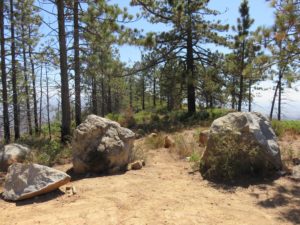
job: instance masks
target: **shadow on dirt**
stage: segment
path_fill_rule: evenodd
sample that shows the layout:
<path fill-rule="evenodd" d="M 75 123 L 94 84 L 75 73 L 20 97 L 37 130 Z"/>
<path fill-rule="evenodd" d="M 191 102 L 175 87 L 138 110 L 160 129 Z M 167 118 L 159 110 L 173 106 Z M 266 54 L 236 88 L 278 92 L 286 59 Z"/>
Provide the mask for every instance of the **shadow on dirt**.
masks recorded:
<path fill-rule="evenodd" d="M 266 178 L 261 177 L 257 178 L 249 177 L 250 178 L 240 179 L 235 181 L 231 181 L 225 182 L 227 181 L 209 180 L 209 182 L 210 186 L 214 188 L 219 190 L 224 191 L 231 193 L 233 193 L 237 190 L 236 189 L 241 187 L 244 188 L 248 188 L 249 186 L 256 185 L 273 185 L 274 181 L 280 178 L 282 176 L 278 175 L 273 175 L 273 176 Z"/>
<path fill-rule="evenodd" d="M 300 184 L 295 182 L 292 186 L 288 189 L 281 185 L 274 185 L 271 189 L 269 194 L 268 192 L 268 198 L 257 203 L 260 206 L 266 208 L 277 208 L 282 207 L 282 209 L 279 214 L 280 214 L 279 219 L 283 218 L 294 224 L 300 224 Z M 294 206 L 299 206 L 296 208 L 292 206 Z"/>
<path fill-rule="evenodd" d="M 113 173 L 92 173 L 80 174 L 76 174 L 73 170 L 73 168 L 71 168 L 66 171 L 66 172 L 71 178 L 71 182 L 73 182 L 79 180 L 93 178 L 102 177 L 111 176 L 115 176 L 122 175 L 126 173 L 126 170 L 122 171 L 118 171 Z"/>
<path fill-rule="evenodd" d="M 8 201 L 4 200 L 2 193 L 0 194 L 0 198 L 5 201 L 8 202 L 15 203 L 17 207 L 18 206 L 22 206 L 34 204 L 42 203 L 55 199 L 64 195 L 65 193 L 62 191 L 58 189 L 57 190 L 41 195 L 28 199 L 17 201 L 18 202 Z"/>

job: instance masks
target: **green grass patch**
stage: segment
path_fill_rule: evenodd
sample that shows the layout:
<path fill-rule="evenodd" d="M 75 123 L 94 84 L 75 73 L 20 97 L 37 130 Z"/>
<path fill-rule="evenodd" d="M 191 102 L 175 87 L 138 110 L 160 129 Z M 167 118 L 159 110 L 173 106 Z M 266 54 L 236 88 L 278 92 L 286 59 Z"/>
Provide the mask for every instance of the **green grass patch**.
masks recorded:
<path fill-rule="evenodd" d="M 285 134 L 292 134 L 299 135 L 300 133 L 300 120 L 288 121 L 283 121 L 273 120 L 272 122 L 272 126 L 277 136 L 281 137 Z"/>

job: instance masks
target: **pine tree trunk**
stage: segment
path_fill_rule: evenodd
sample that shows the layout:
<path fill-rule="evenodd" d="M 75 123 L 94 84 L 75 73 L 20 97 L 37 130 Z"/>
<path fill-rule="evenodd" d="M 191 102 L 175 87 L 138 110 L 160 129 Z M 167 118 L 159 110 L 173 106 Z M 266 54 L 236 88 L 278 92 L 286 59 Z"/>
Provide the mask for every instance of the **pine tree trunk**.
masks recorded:
<path fill-rule="evenodd" d="M 12 72 L 12 76 L 13 96 L 13 106 L 14 122 L 15 140 L 18 140 L 20 137 L 20 123 L 19 106 L 18 101 L 17 82 L 17 74 L 16 65 L 15 46 L 15 28 L 14 13 L 13 0 L 10 0 L 10 11 L 11 31 L 11 56 Z"/>
<path fill-rule="evenodd" d="M 243 39 L 242 48 L 242 54 L 241 65 L 240 76 L 240 80 L 239 89 L 240 87 L 239 94 L 238 111 L 241 112 L 242 110 L 242 105 L 244 90 L 244 75 L 243 77 L 244 65 L 245 49 L 245 42 Z"/>
<path fill-rule="evenodd" d="M 32 79 L 33 96 L 34 114 L 34 120 L 35 134 L 37 134 L 39 133 L 38 120 L 37 97 L 36 87 L 36 83 L 35 68 L 33 59 L 32 54 L 32 47 L 29 43 L 29 55 L 31 67 Z M 31 38 L 31 31 L 29 26 L 29 38 Z"/>
<path fill-rule="evenodd" d="M 142 102 L 141 101 L 142 104 L 142 110 L 145 110 L 145 77 L 143 73 L 142 78 L 142 100 L 141 98 Z"/>
<path fill-rule="evenodd" d="M 66 39 L 65 26 L 64 4 L 64 0 L 56 0 L 58 17 L 59 42 L 60 52 L 60 59 L 61 81 L 61 108 L 62 112 L 61 129 L 61 142 L 66 143 L 71 133 L 70 128 L 71 123 L 70 118 L 70 107 L 68 78 L 67 57 Z"/>
<path fill-rule="evenodd" d="M 80 68 L 79 49 L 79 23 L 78 14 L 79 0 L 74 0 L 74 56 L 75 70 L 74 68 L 75 76 L 75 117 L 76 125 L 78 126 L 81 122 L 81 98 L 80 93 L 81 95 L 80 78 Z"/>
<path fill-rule="evenodd" d="M 132 110 L 133 106 L 133 97 L 132 82 L 132 76 L 130 76 L 129 81 L 129 101 L 130 107 Z"/>
<path fill-rule="evenodd" d="M 193 43 L 192 24 L 192 18 L 191 13 L 189 8 L 188 17 L 189 15 L 189 22 L 187 30 L 187 51 L 186 56 L 187 76 L 187 84 L 188 112 L 190 114 L 192 114 L 196 112 L 196 101 L 195 84 L 194 64 L 193 47 Z M 188 0 L 188 7 L 190 8 L 191 2 L 192 1 Z"/>
<path fill-rule="evenodd" d="M 232 81 L 233 88 L 231 92 L 231 108 L 234 109 L 235 109 L 236 105 L 236 90 L 235 92 L 236 88 L 235 90 L 236 83 L 236 79 L 234 77 L 233 79 L 233 83 Z"/>
<path fill-rule="evenodd" d="M 107 98 L 107 111 L 108 113 L 112 113 L 112 96 L 111 91 L 112 93 L 111 88 L 111 83 L 110 76 L 108 76 L 108 80 L 109 78 L 108 83 Z"/>
<path fill-rule="evenodd" d="M 252 81 L 250 78 L 249 83 L 248 100 L 249 104 L 248 107 L 248 111 L 251 112 L 252 110 Z"/>
<path fill-rule="evenodd" d="M 1 34 L 0 38 L 1 44 L 1 71 L 2 91 L 3 111 L 3 117 L 4 133 L 4 137 L 5 143 L 9 143 L 10 141 L 10 125 L 8 109 L 8 104 L 7 85 L 7 77 L 6 68 L 5 49 L 5 45 L 4 26 L 4 2 L 1 0 L 0 3 L 0 29 Z"/>
<path fill-rule="evenodd" d="M 278 97 L 278 119 L 280 122 L 281 118 L 281 110 L 282 94 L 282 73 L 279 74 L 278 89 L 279 92 Z"/>
<path fill-rule="evenodd" d="M 187 57 L 186 61 L 187 69 L 187 84 L 188 112 L 190 114 L 192 114 L 196 112 L 196 108 L 195 101 L 196 101 L 195 94 L 195 88 L 194 81 L 195 83 L 194 70 L 194 65 L 193 50 L 192 31 L 192 24 L 191 15 L 189 15 L 190 19 L 189 18 L 189 23 L 187 31 Z M 190 5 L 190 0 L 188 1 L 188 5 Z"/>
<path fill-rule="evenodd" d="M 104 82 L 104 78 L 101 78 L 101 109 L 102 117 L 106 116 L 105 115 L 105 91 Z"/>
<path fill-rule="evenodd" d="M 92 110 L 93 114 L 98 115 L 97 97 L 97 89 L 96 78 L 94 77 L 92 77 Z"/>
<path fill-rule="evenodd" d="M 28 77 L 27 62 L 26 51 L 25 36 L 25 32 L 24 25 L 21 25 L 22 35 L 22 39 L 23 59 L 23 63 L 24 69 L 23 67 L 25 86 L 26 104 L 27 121 L 28 125 L 28 130 L 30 135 L 32 135 L 33 134 L 32 129 L 31 112 L 30 102 L 29 85 Z"/>
<path fill-rule="evenodd" d="M 40 105 L 39 116 L 39 132 L 41 132 L 42 122 L 42 104 L 43 100 L 42 102 L 43 96 L 43 79 L 42 81 L 43 75 L 43 64 L 41 64 L 40 79 L 40 102 L 39 100 Z M 47 66 L 46 69 L 47 71 Z"/>
<path fill-rule="evenodd" d="M 279 85 L 279 82 L 277 82 L 277 83 L 274 94 L 271 107 L 270 116 L 270 120 L 272 120 L 273 116 L 273 114 L 275 103 L 276 98 Z"/>
<path fill-rule="evenodd" d="M 153 107 L 156 108 L 156 77 L 154 77 L 153 80 Z"/>
<path fill-rule="evenodd" d="M 51 130 L 50 112 L 50 106 L 49 91 L 49 80 L 47 70 L 46 71 L 46 89 L 47 105 L 47 117 L 48 127 L 49 137 L 50 141 L 52 139 Z"/>

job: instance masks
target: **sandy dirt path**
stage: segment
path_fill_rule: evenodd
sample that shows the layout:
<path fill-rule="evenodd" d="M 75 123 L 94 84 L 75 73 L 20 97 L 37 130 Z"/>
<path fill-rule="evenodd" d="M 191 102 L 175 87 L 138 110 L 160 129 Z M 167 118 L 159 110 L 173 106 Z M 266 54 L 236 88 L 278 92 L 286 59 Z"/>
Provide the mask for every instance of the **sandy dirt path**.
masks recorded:
<path fill-rule="evenodd" d="M 26 224 L 30 225 L 39 224 L 49 224 L 58 225 L 62 224 L 82 225 L 86 224 L 115 225 L 145 225 L 176 224 L 183 225 L 204 224 L 208 225 L 223 224 L 252 225 L 295 224 L 300 223 L 300 185 L 285 178 L 282 178 L 270 183 L 253 185 L 247 187 L 223 188 L 202 180 L 198 173 L 192 175 L 188 173 L 190 167 L 188 162 L 178 160 L 165 149 L 149 150 L 147 166 L 140 171 L 130 171 L 122 175 L 89 178 L 73 181 L 70 185 L 76 186 L 77 194 L 70 196 L 64 194 L 65 186 L 57 192 L 16 203 L 11 203 L 0 200 L 0 225 Z M 66 169 L 66 166 L 60 168 Z"/>

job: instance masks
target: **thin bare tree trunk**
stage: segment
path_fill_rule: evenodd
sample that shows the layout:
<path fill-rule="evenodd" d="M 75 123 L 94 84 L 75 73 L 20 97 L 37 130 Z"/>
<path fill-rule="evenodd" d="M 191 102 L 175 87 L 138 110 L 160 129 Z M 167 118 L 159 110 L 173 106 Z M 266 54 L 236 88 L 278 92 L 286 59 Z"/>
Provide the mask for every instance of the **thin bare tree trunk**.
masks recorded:
<path fill-rule="evenodd" d="M 48 127 L 49 137 L 50 141 L 52 139 L 51 132 L 51 128 L 50 113 L 50 103 L 49 99 L 50 101 L 49 96 L 49 80 L 48 76 L 47 67 L 46 68 L 46 88 L 47 104 L 47 117 Z"/>
<path fill-rule="evenodd" d="M 29 44 L 29 55 L 31 67 L 32 79 L 33 96 L 34 114 L 34 124 L 35 134 L 38 134 L 39 132 L 38 119 L 37 98 L 36 85 L 36 81 L 35 68 L 33 59 L 32 54 L 33 51 L 32 48 L 31 44 Z M 29 38 L 31 38 L 31 30 L 29 25 Z"/>
<path fill-rule="evenodd" d="M 42 122 L 42 104 L 43 100 L 42 102 L 43 96 L 43 79 L 42 81 L 43 73 L 43 65 L 41 64 L 40 80 L 40 104 L 39 119 L 39 133 L 41 132 Z"/>

